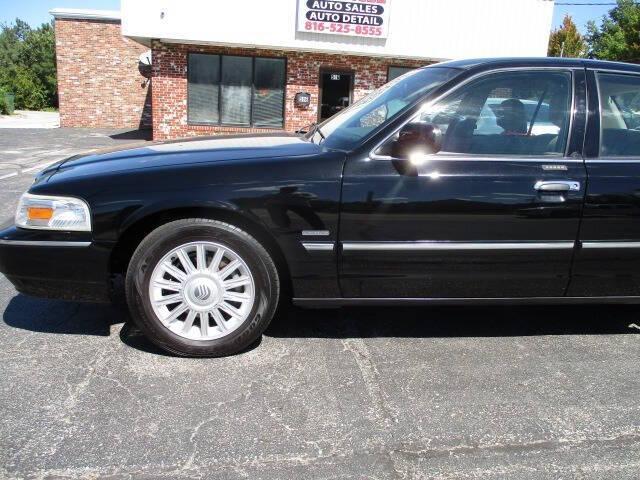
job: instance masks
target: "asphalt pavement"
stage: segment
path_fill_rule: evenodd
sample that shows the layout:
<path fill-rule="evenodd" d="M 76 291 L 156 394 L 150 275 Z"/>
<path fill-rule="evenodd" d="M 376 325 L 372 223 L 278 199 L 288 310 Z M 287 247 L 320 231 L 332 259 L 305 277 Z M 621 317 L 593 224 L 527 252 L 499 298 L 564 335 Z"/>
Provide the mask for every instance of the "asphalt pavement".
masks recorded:
<path fill-rule="evenodd" d="M 20 296 L 0 273 L 0 478 L 118 478 L 413 479 L 638 479 L 640 470 L 640 306 L 357 308 L 310 311 L 293 308 L 282 314 L 255 345 L 237 356 L 217 359 L 185 359 L 168 356 L 154 348 L 131 326 L 123 307 L 68 303 Z M 0 130 L 0 219 L 12 216 L 18 198 L 42 165 L 78 151 L 136 140 L 132 133 L 89 130 Z"/>

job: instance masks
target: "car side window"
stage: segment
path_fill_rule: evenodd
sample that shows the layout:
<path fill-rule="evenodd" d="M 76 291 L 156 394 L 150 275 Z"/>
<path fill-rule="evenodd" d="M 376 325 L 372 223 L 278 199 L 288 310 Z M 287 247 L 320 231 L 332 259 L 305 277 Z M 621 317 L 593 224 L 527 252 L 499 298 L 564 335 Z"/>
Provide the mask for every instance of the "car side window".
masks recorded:
<path fill-rule="evenodd" d="M 502 72 L 489 75 L 469 83 L 422 113 L 417 121 L 437 126 L 442 133 L 442 152 L 488 155 L 562 155 L 565 150 L 570 122 L 571 102 L 571 75 L 567 72 L 541 71 L 524 72 Z"/>
<path fill-rule="evenodd" d="M 599 73 L 597 77 L 600 100 L 601 129 L 600 138 L 600 157 L 640 156 L 640 78 L 632 75 Z"/>

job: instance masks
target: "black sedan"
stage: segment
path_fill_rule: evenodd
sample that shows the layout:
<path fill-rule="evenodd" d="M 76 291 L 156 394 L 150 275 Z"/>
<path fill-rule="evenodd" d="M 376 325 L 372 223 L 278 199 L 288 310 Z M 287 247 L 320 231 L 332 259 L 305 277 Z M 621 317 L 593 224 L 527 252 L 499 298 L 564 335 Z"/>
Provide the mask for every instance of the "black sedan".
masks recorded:
<path fill-rule="evenodd" d="M 447 62 L 409 72 L 303 134 L 216 137 L 154 144 L 138 148 L 72 157 L 42 171 L 19 202 L 15 219 L 0 231 L 0 269 L 21 293 L 80 301 L 109 301 L 114 279 L 124 277 L 127 300 L 134 320 L 153 342 L 176 354 L 202 356 L 233 354 L 251 344 L 267 326 L 280 303 L 291 298 L 295 304 L 312 307 L 378 304 L 525 302 L 638 302 L 640 298 L 640 124 L 640 67 L 627 64 L 567 59 L 497 59 Z"/>

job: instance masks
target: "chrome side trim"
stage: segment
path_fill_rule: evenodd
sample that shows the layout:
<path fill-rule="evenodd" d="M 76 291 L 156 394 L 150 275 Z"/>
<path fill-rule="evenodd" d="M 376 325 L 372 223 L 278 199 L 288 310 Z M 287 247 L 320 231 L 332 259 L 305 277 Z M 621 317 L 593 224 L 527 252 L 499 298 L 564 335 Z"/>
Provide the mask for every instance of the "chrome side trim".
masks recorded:
<path fill-rule="evenodd" d="M 303 247 L 309 252 L 316 251 L 334 251 L 334 242 L 322 242 L 324 243 L 316 242 L 302 242 Z"/>
<path fill-rule="evenodd" d="M 16 240 L 12 240 L 0 239 L 0 245 L 27 246 L 55 247 L 87 247 L 91 245 L 91 242 L 67 241 L 38 241 Z"/>
<path fill-rule="evenodd" d="M 302 232 L 302 236 L 326 236 L 330 235 L 330 231 L 328 230 L 303 230 Z"/>
<path fill-rule="evenodd" d="M 450 250 L 544 250 L 567 249 L 574 249 L 575 241 L 547 242 L 458 242 L 416 241 L 414 242 L 343 242 L 342 247 L 344 251 L 427 251 Z"/>
<path fill-rule="evenodd" d="M 598 158 L 586 159 L 585 163 L 589 164 L 626 163 L 640 163 L 640 158 L 618 157 L 602 157 Z"/>
<path fill-rule="evenodd" d="M 529 163 L 558 162 L 562 164 L 574 164 L 583 163 L 583 159 L 572 159 L 558 155 L 557 157 L 529 156 L 519 156 L 501 157 L 479 154 L 451 154 L 449 151 L 427 156 L 430 162 L 440 161 L 455 162 L 493 162 L 516 163 L 528 162 Z M 378 161 L 380 160 L 389 161 L 395 160 L 390 156 L 376 155 L 369 160 Z"/>
<path fill-rule="evenodd" d="M 640 72 L 636 71 L 623 70 L 619 70 L 611 68 L 601 67 L 588 67 L 587 65 L 586 69 L 590 71 L 593 71 L 597 73 L 601 73 L 624 74 L 637 76 L 635 77 L 640 76 Z"/>
<path fill-rule="evenodd" d="M 572 304 L 640 304 L 640 296 L 614 296 L 612 297 L 513 297 L 491 298 L 462 298 L 458 297 L 438 298 L 370 298 L 362 297 L 356 298 L 352 297 L 340 298 L 293 298 L 293 303 L 298 306 L 313 308 L 332 308 L 344 306 L 385 306 L 458 305 L 545 305 Z"/>
<path fill-rule="evenodd" d="M 634 241 L 585 241 L 581 243 L 583 248 L 598 249 L 626 248 L 640 248 L 640 242 Z"/>

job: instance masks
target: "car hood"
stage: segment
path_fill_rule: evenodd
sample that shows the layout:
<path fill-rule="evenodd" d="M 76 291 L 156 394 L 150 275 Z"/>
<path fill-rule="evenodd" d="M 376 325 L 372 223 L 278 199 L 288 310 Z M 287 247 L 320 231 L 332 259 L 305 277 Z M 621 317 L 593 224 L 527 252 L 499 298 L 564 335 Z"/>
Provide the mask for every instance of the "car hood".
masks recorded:
<path fill-rule="evenodd" d="M 244 135 L 212 137 L 128 145 L 116 148 L 91 152 L 71 157 L 47 169 L 52 174 L 81 169 L 83 174 L 91 174 L 106 171 L 112 172 L 179 165 L 222 161 L 285 157 L 306 156 L 316 154 L 320 151 L 320 147 L 295 134 L 264 134 L 262 135 Z"/>

